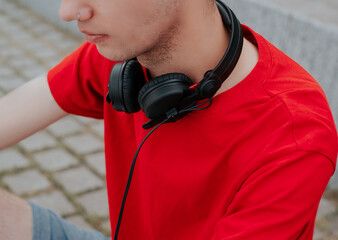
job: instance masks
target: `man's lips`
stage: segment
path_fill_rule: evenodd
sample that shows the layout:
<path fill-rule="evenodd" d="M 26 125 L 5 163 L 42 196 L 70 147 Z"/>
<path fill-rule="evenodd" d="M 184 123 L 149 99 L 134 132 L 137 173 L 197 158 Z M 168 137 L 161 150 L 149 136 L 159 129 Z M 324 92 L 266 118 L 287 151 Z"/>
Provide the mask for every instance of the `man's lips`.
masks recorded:
<path fill-rule="evenodd" d="M 83 33 L 85 40 L 86 38 L 86 41 L 93 43 L 99 43 L 103 41 L 107 38 L 108 38 L 108 35 L 106 34 L 101 34 L 91 33 L 84 31 L 81 32 Z"/>

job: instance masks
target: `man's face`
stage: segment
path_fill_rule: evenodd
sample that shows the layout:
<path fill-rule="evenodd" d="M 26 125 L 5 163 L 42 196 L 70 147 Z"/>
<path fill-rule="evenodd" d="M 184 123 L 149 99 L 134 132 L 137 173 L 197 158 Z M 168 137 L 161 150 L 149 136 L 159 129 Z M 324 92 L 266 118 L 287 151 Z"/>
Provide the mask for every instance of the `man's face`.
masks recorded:
<path fill-rule="evenodd" d="M 159 53 L 168 47 L 164 46 L 166 41 L 171 42 L 170 39 L 174 37 L 175 29 L 178 21 L 177 0 L 63 0 L 59 13 L 61 18 L 66 21 L 77 20 L 78 13 L 80 10 L 81 16 L 78 26 L 88 40 L 96 44 L 99 51 L 103 56 L 113 60 L 125 60 L 155 51 Z"/>

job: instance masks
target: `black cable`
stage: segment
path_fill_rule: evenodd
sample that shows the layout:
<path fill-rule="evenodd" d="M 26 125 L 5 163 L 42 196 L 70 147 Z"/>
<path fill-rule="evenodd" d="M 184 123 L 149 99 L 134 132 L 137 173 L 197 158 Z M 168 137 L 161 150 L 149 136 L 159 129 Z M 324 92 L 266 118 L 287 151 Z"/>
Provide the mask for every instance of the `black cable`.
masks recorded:
<path fill-rule="evenodd" d="M 122 217 L 126 200 L 130 186 L 134 170 L 136 162 L 137 157 L 142 146 L 148 137 L 160 126 L 170 120 L 168 117 L 167 119 L 166 119 L 157 125 L 148 133 L 139 146 L 134 156 L 131 166 L 127 183 L 124 194 L 121 206 L 118 220 L 115 232 L 114 239 L 115 240 L 117 240 L 120 226 L 121 225 Z"/>
<path fill-rule="evenodd" d="M 158 124 L 148 133 L 139 146 L 134 156 L 131 166 L 124 194 L 119 214 L 119 216 L 115 232 L 114 239 L 114 240 L 118 240 L 118 235 L 122 219 L 124 208 L 131 183 L 134 170 L 136 162 L 136 160 L 140 150 L 144 143 L 147 139 L 158 127 L 167 122 L 170 121 L 170 118 L 167 118 Z M 188 107 L 179 111 L 179 114 L 185 112 L 196 111 L 205 109 L 209 107 L 211 107 L 210 106 L 212 102 L 212 98 L 210 98 L 206 101 L 202 102 L 202 103 L 192 107 Z M 209 102 L 208 106 L 201 108 L 197 108 L 204 105 Z"/>
<path fill-rule="evenodd" d="M 179 114 L 186 112 L 195 111 L 203 110 L 209 108 L 211 106 L 212 102 L 212 98 L 209 98 L 209 99 L 201 103 L 190 108 L 190 107 L 183 109 L 179 111 Z M 207 106 L 202 108 L 197 108 L 206 104 L 207 104 L 208 102 L 208 105 Z"/>

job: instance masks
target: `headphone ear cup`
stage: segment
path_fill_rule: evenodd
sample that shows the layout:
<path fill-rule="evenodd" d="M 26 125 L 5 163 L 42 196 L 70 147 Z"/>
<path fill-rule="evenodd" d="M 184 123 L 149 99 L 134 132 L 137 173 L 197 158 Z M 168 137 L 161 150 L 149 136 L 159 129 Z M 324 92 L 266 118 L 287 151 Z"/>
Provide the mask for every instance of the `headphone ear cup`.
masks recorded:
<path fill-rule="evenodd" d="M 144 85 L 145 85 L 146 81 L 142 67 L 136 60 L 129 60 L 125 67 L 125 70 L 123 76 L 123 97 L 125 105 L 127 110 L 126 112 L 128 113 L 132 113 L 137 112 L 140 110 L 140 106 L 138 102 L 138 96 L 139 92 Z"/>
<path fill-rule="evenodd" d="M 134 113 L 139 111 L 140 109 L 137 98 L 140 90 L 146 82 L 142 66 L 134 59 L 127 61 L 123 63 L 117 63 L 113 68 L 111 72 L 110 78 L 109 89 L 112 94 L 113 108 L 118 111 L 123 111 L 127 113 Z"/>
<path fill-rule="evenodd" d="M 189 88 L 193 83 L 190 78 L 183 74 L 179 73 L 170 73 L 155 78 L 150 81 L 143 86 L 139 93 L 138 97 L 138 101 L 141 108 L 145 113 L 148 118 L 153 119 L 163 116 L 166 112 L 175 107 L 178 106 L 180 101 L 186 93 L 190 90 Z"/>

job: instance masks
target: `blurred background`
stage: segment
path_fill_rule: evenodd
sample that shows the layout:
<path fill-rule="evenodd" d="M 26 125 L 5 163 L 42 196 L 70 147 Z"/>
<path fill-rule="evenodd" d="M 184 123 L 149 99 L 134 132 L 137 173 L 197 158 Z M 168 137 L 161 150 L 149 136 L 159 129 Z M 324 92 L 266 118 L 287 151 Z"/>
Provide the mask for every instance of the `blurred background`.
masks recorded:
<path fill-rule="evenodd" d="M 88 229 L 97 229 L 109 236 L 110 230 L 105 179 L 105 171 L 102 121 L 73 116 L 69 116 L 10 148 L 0 152 L 0 186 L 24 198 L 51 209 L 71 222 Z M 240 21 L 255 30 L 299 63 L 315 77 L 326 93 L 337 124 L 338 120 L 338 0 L 226 0 L 225 2 L 234 10 Z M 75 23 L 65 23 L 58 18 L 58 10 L 61 0 L 0 0 L 0 97 L 29 80 L 47 71 L 80 45 L 83 41 Z M 338 239 L 338 174 L 334 174 L 320 204 L 317 219 L 314 239 L 321 240 Z"/>

